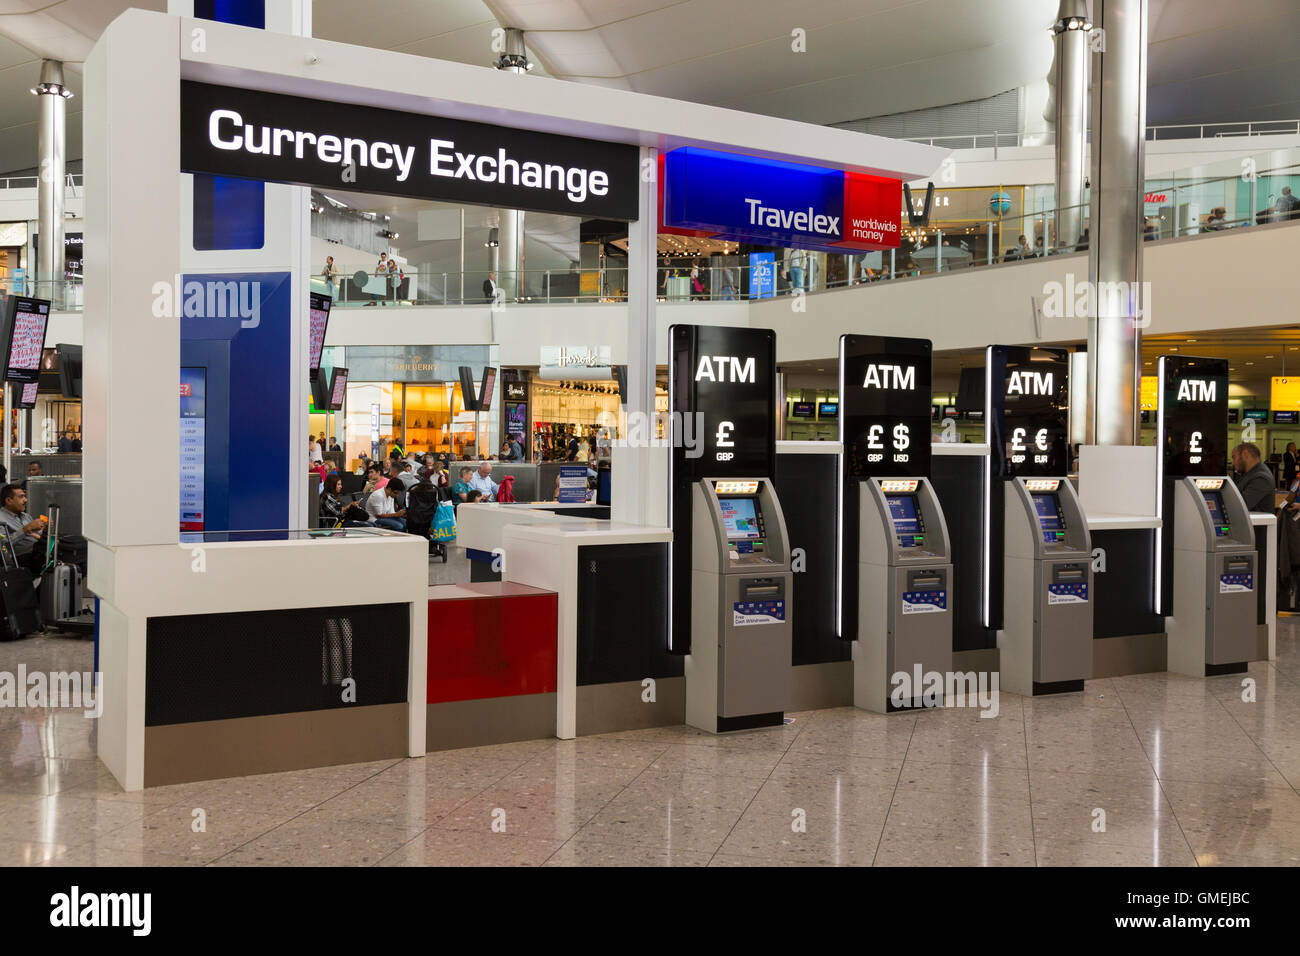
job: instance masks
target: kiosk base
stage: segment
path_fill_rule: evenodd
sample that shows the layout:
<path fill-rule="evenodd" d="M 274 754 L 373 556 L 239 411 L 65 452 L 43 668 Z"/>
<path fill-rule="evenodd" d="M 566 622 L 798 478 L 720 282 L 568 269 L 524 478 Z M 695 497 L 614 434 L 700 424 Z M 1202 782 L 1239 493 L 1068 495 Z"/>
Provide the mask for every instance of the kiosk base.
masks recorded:
<path fill-rule="evenodd" d="M 716 733 L 722 733 L 784 725 L 784 712 L 774 712 L 772 713 L 746 715 L 729 718 L 720 716 L 717 718 Z"/>
<path fill-rule="evenodd" d="M 1236 662 L 1236 663 L 1217 664 L 1205 664 L 1205 676 L 1209 677 L 1248 672 L 1248 662 Z"/>
<path fill-rule="evenodd" d="M 1084 690 L 1085 681 L 1081 679 L 1053 682 L 1032 682 L 1033 696 L 1042 696 L 1054 694 L 1080 692 Z"/>

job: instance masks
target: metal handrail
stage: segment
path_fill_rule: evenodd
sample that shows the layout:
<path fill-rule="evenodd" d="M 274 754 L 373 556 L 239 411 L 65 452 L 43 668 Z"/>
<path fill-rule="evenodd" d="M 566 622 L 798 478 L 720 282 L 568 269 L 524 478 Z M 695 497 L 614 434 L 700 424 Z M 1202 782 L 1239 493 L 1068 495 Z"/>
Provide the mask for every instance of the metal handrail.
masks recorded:
<path fill-rule="evenodd" d="M 1247 136 L 1280 135 L 1300 135 L 1300 119 L 1188 124 L 1165 124 L 1146 127 L 1146 140 L 1159 141 L 1163 130 L 1166 134 L 1162 139 L 1208 139 Z M 966 147 L 951 147 L 976 149 L 991 146 L 995 148 L 1006 145 L 1018 147 L 1024 145 L 1026 139 L 1041 139 L 1046 137 L 1046 131 L 1008 133 L 996 132 L 989 133 L 924 137 L 901 137 L 906 141 L 937 145 L 960 143 L 971 143 Z M 1196 136 L 1169 136 L 1168 132 L 1178 130 L 1197 130 Z"/>

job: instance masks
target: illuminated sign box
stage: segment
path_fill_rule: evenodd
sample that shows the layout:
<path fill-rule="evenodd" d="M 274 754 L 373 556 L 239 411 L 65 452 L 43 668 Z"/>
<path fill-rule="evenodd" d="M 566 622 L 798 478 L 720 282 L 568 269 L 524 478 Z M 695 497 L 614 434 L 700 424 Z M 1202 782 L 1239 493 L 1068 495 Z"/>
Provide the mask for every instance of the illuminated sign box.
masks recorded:
<path fill-rule="evenodd" d="M 1271 380 L 1270 408 L 1275 411 L 1290 410 L 1300 410 L 1300 377 L 1294 376 L 1279 377 L 1275 376 Z"/>
<path fill-rule="evenodd" d="M 681 147 L 662 156 L 660 231 L 837 252 L 898 248 L 901 234 L 901 181 L 850 171 L 752 157 L 693 147 Z"/>
<path fill-rule="evenodd" d="M 1141 379 L 1140 406 L 1141 411 L 1154 411 L 1158 409 L 1158 403 L 1159 387 L 1158 376 L 1144 376 Z"/>

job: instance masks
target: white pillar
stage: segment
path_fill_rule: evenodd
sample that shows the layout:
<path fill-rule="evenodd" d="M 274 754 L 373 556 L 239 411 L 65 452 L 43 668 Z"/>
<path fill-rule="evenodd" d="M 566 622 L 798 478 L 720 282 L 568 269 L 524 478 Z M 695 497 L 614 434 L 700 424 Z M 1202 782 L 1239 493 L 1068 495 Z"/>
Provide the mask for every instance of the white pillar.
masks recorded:
<path fill-rule="evenodd" d="M 654 172 L 658 167 L 658 149 L 643 146 L 640 150 L 641 174 L 638 181 L 638 220 L 629 224 L 628 263 L 628 295 L 627 412 L 630 422 L 633 416 L 645 416 L 646 422 L 653 421 L 657 359 L 656 308 L 656 288 L 655 284 L 658 216 L 657 184 Z M 653 494 L 646 488 L 647 475 L 640 468 L 636 474 L 626 476 L 627 482 L 621 486 L 628 500 L 635 503 L 626 519 L 635 523 L 646 524 L 651 519 L 646 505 Z"/>

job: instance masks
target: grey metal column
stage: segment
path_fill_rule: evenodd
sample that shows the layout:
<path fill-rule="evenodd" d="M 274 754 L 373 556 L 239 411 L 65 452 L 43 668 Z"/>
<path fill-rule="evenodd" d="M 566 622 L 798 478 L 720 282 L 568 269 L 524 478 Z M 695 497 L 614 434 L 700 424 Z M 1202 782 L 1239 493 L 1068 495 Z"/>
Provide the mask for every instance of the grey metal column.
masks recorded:
<path fill-rule="evenodd" d="M 500 209 L 498 224 L 500 245 L 494 264 L 500 267 L 497 273 L 497 285 L 502 290 L 505 301 L 511 302 L 522 297 L 524 291 L 523 272 L 524 250 L 524 214 L 521 210 Z M 505 50 L 493 65 L 498 70 L 522 74 L 533 68 L 526 54 L 523 31 L 516 28 L 505 28 Z"/>
<path fill-rule="evenodd" d="M 1053 26 L 1055 54 L 1049 79 L 1053 106 L 1052 117 L 1055 127 L 1055 167 L 1056 247 L 1072 249 L 1081 235 L 1086 153 L 1086 93 L 1088 41 L 1087 32 L 1091 29 L 1085 0 L 1060 0 L 1057 23 Z M 1045 238 L 1045 252 L 1049 240 Z"/>
<path fill-rule="evenodd" d="M 1138 443 L 1138 407 L 1141 337 L 1137 319 L 1142 273 L 1144 153 L 1148 0 L 1098 0 L 1094 6 L 1094 30 L 1103 30 L 1104 52 L 1092 53 L 1091 156 L 1091 203 L 1089 274 L 1095 292 L 1096 314 L 1089 317 L 1089 386 L 1088 443 L 1107 445 L 1128 445 Z M 1139 302 L 1144 316 L 1150 303 Z"/>
<path fill-rule="evenodd" d="M 38 156 L 38 201 L 37 296 L 51 299 L 57 308 L 62 305 L 62 280 L 64 272 L 64 240 L 66 161 L 66 100 L 72 96 L 63 83 L 63 64 L 54 60 L 43 60 L 41 70 L 40 83 L 30 91 L 39 99 Z"/>

